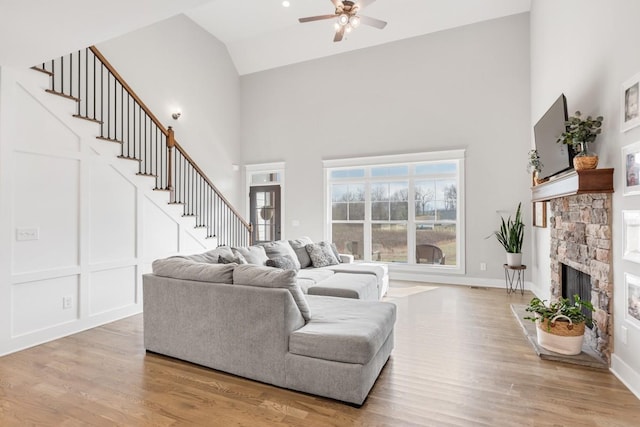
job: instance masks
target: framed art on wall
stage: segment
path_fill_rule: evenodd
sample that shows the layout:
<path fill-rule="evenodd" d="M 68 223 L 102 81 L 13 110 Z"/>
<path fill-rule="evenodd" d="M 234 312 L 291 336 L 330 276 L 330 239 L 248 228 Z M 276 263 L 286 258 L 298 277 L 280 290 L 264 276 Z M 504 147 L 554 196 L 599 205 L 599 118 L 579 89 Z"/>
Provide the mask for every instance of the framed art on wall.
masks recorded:
<path fill-rule="evenodd" d="M 539 227 L 546 228 L 546 202 L 542 202 L 533 202 L 533 216 L 532 214 L 533 222 L 533 227 Z"/>
<path fill-rule="evenodd" d="M 640 72 L 622 84 L 621 97 L 621 132 L 624 132 L 639 125 L 640 125 Z"/>
<path fill-rule="evenodd" d="M 640 277 L 635 276 L 625 272 L 625 299 L 626 303 L 625 316 L 625 320 L 639 328 L 640 328 Z"/>
<path fill-rule="evenodd" d="M 640 263 L 640 211 L 634 210 L 623 210 L 623 259 L 638 263 Z"/>
<path fill-rule="evenodd" d="M 622 148 L 622 156 L 623 168 L 625 175 L 624 191 L 623 192 L 624 195 L 640 194 L 640 180 L 639 176 L 640 172 L 640 142 L 636 142 Z"/>

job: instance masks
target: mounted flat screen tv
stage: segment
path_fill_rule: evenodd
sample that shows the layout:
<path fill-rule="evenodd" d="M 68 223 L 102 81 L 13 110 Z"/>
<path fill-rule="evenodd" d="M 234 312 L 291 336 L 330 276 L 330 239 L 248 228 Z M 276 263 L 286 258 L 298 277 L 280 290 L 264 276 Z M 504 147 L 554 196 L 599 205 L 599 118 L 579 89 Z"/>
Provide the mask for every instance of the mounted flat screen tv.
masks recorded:
<path fill-rule="evenodd" d="M 534 126 L 534 131 L 535 145 L 542 164 L 543 164 L 542 170 L 539 174 L 540 179 L 549 178 L 573 168 L 572 163 L 574 153 L 570 146 L 556 142 L 558 138 L 566 129 L 565 123 L 568 119 L 565 94 L 561 94 L 560 96 Z"/>

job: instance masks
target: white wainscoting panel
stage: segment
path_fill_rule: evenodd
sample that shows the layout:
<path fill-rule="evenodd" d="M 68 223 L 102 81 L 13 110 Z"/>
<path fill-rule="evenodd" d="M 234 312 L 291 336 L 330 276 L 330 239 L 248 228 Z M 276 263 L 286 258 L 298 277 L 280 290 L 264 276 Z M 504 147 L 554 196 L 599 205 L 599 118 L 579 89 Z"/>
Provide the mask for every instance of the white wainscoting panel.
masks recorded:
<path fill-rule="evenodd" d="M 80 138 L 66 126 L 53 114 L 24 89 L 22 88 L 16 90 L 16 95 L 13 100 L 16 104 L 11 107 L 21 111 L 29 111 L 31 114 L 15 114 L 16 122 L 15 127 L 21 131 L 16 136 L 15 146 L 27 150 L 33 150 L 53 152 L 62 152 L 67 151 L 78 152 L 80 147 Z M 74 102 L 65 100 L 69 107 L 73 107 Z"/>
<path fill-rule="evenodd" d="M 136 289 L 137 283 L 135 266 L 126 266 L 128 267 L 117 268 L 92 272 L 90 279 L 90 315 L 94 315 L 136 304 Z"/>
<path fill-rule="evenodd" d="M 145 260 L 152 260 L 165 257 L 178 252 L 179 248 L 178 244 L 179 226 L 174 219 L 170 218 L 166 213 L 162 211 L 148 198 L 144 196 L 143 207 L 143 251 Z"/>
<path fill-rule="evenodd" d="M 12 199 L 13 213 L 13 273 L 25 273 L 76 266 L 79 264 L 79 182 L 80 160 L 32 153 L 15 152 L 13 156 L 14 180 Z M 37 240 L 16 241 L 18 229 L 37 229 Z"/>
<path fill-rule="evenodd" d="M 78 316 L 79 275 L 68 276 L 17 284 L 12 285 L 12 337 L 18 336 L 77 320 Z M 63 301 L 64 297 L 71 297 L 71 308 L 63 308 Z"/>
<path fill-rule="evenodd" d="M 96 161 L 91 164 L 91 191 L 90 195 L 91 229 L 91 264 L 132 258 L 136 256 L 136 187 L 110 165 L 103 162 Z"/>

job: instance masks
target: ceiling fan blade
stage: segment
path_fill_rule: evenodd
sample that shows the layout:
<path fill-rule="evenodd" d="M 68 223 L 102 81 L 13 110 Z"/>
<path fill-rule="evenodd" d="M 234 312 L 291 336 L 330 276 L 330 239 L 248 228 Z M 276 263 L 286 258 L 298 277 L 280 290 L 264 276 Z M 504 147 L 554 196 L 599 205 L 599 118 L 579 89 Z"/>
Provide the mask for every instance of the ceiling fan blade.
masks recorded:
<path fill-rule="evenodd" d="M 338 8 L 343 5 L 342 1 L 340 0 L 331 0 L 331 1 L 334 5 L 337 9 Z"/>
<path fill-rule="evenodd" d="M 384 29 L 387 24 L 387 22 L 378 19 L 365 16 L 361 15 L 358 15 L 362 24 L 368 25 L 379 29 Z"/>
<path fill-rule="evenodd" d="M 336 14 L 333 14 L 329 15 L 323 15 L 308 17 L 303 18 L 299 18 L 299 22 L 302 23 L 329 19 L 336 18 Z"/>
<path fill-rule="evenodd" d="M 346 27 L 342 26 L 337 30 L 334 37 L 334 42 L 339 42 L 343 39 L 344 35 L 345 28 Z"/>
<path fill-rule="evenodd" d="M 359 8 L 366 7 L 376 1 L 377 0 L 358 0 L 357 3 L 356 3 Z"/>

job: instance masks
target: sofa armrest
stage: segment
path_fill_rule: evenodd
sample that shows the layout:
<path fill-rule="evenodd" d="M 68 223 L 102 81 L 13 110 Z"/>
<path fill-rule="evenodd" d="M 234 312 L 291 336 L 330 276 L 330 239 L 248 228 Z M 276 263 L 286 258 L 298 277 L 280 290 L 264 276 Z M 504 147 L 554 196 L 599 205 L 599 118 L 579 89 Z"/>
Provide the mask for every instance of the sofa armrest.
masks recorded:
<path fill-rule="evenodd" d="M 339 254 L 340 259 L 341 263 L 351 264 L 354 263 L 354 256 L 350 254 Z"/>

